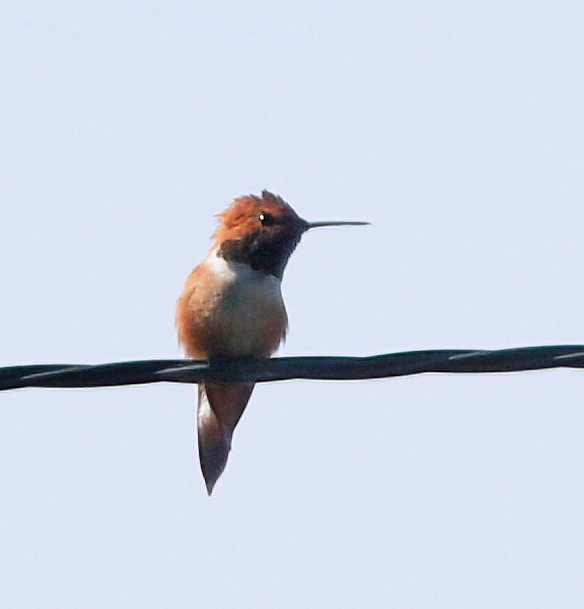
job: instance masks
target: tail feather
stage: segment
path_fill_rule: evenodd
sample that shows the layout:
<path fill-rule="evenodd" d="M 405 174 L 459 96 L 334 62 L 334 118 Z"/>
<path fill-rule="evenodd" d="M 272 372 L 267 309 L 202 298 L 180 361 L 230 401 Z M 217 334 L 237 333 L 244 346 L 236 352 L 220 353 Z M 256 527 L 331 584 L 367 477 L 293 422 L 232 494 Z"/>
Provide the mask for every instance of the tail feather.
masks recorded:
<path fill-rule="evenodd" d="M 254 384 L 199 384 L 199 391 L 197 422 L 199 457 L 201 468 L 209 496 L 211 495 L 214 485 L 224 470 L 226 465 L 234 430 L 243 413 L 252 393 Z"/>

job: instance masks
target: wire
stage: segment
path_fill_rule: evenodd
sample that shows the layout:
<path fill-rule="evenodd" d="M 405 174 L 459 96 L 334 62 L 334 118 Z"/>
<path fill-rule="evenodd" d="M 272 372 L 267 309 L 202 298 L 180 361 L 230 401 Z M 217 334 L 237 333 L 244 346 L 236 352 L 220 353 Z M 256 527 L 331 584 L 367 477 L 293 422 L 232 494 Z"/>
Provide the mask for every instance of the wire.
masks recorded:
<path fill-rule="evenodd" d="M 297 379 L 344 380 L 361 380 L 429 373 L 479 373 L 510 372 L 556 368 L 584 368 L 584 345 L 526 347 L 500 350 L 474 350 L 452 349 L 402 352 L 364 357 L 321 356 L 311 357 L 286 357 L 267 359 L 236 359 L 207 361 L 181 360 L 144 360 L 91 365 L 29 365 L 0 368 L 0 390 L 31 387 L 81 388 L 130 385 L 163 382 L 194 383 L 205 382 L 264 382 Z"/>

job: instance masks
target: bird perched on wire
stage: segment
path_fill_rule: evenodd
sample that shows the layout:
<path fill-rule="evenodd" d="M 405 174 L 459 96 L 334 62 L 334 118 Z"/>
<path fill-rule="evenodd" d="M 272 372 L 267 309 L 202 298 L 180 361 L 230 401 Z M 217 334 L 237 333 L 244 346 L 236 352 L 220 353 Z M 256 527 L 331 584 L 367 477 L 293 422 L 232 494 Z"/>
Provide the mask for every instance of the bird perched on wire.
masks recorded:
<path fill-rule="evenodd" d="M 307 230 L 322 226 L 363 225 L 367 222 L 306 222 L 282 198 L 264 190 L 260 196 L 249 195 L 236 198 L 230 207 L 219 215 L 219 225 L 213 236 L 213 244 L 206 258 L 190 274 L 178 302 L 176 318 L 179 340 L 189 358 L 215 360 L 239 357 L 263 358 L 271 356 L 285 337 L 287 329 L 287 315 L 281 292 L 281 282 L 284 270 L 290 256 Z M 200 465 L 209 495 L 226 465 L 234 430 L 249 400 L 254 387 L 254 383 L 201 383 L 198 387 L 197 429 Z"/>

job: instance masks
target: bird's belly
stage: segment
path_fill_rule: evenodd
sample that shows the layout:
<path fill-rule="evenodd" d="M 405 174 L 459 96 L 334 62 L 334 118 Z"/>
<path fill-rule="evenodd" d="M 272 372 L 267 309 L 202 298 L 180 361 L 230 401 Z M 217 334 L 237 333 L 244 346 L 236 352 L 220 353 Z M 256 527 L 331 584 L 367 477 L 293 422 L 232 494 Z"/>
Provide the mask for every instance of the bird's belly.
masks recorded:
<path fill-rule="evenodd" d="M 286 330 L 286 313 L 280 291 L 278 279 L 264 275 L 260 280 L 236 282 L 226 290 L 220 299 L 215 313 L 220 329 L 221 341 L 221 350 L 231 356 L 253 356 L 258 357 L 267 356 L 274 352 L 283 338 Z"/>
<path fill-rule="evenodd" d="M 190 357 L 201 358 L 242 357 L 267 357 L 275 351 L 285 335 L 287 324 L 286 313 L 280 290 L 280 281 L 276 277 L 255 271 L 244 265 L 231 266 L 229 272 L 206 274 L 204 268 L 200 270 L 183 307 L 179 304 L 179 336 Z"/>

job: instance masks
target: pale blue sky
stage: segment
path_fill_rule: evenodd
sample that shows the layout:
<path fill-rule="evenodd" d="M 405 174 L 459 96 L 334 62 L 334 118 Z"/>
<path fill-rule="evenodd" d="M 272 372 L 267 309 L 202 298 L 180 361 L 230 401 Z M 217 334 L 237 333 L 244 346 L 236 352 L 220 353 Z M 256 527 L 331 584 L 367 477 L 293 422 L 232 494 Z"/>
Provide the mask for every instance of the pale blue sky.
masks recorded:
<path fill-rule="evenodd" d="M 584 342 L 584 289 L 580 278 L 584 253 L 584 8 L 577 2 L 182 2 L 8 2 L 0 4 L 0 219 L 3 286 L 0 321 L 0 363 L 91 362 L 180 356 L 174 332 L 174 304 L 187 274 L 207 251 L 216 215 L 237 195 L 272 188 L 308 219 L 351 218 L 372 221 L 369 228 L 326 229 L 305 236 L 283 279 L 291 327 L 284 354 L 365 354 L 439 347 L 496 347 Z M 427 376 L 356 383 L 285 382 L 259 386 L 235 436 L 231 460 L 211 499 L 206 494 L 194 448 L 195 387 L 170 385 L 84 390 L 24 390 L 0 395 L 0 606 L 15 609 L 295 608 L 498 609 L 579 608 L 584 604 L 584 372 L 550 371 L 509 375 Z"/>

